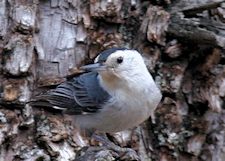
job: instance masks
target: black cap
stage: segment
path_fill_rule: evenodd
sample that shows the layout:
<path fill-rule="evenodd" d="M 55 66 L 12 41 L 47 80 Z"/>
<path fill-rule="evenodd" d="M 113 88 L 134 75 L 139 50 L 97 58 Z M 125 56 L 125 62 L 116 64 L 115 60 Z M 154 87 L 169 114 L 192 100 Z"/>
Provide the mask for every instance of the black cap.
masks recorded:
<path fill-rule="evenodd" d="M 126 48 L 111 48 L 106 50 L 105 50 L 99 54 L 98 60 L 98 64 L 99 63 L 105 62 L 110 55 L 115 52 L 119 50 L 130 50 Z"/>

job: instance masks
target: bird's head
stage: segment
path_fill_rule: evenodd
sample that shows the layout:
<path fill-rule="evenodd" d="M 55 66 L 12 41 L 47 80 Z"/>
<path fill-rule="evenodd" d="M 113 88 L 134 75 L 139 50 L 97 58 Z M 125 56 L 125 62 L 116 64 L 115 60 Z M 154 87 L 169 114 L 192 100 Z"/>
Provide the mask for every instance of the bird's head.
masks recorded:
<path fill-rule="evenodd" d="M 123 78 L 127 74 L 125 73 L 130 73 L 130 75 L 135 74 L 142 71 L 146 68 L 142 57 L 139 52 L 135 51 L 137 50 L 132 50 L 124 48 L 111 48 L 100 53 L 96 58 L 93 64 L 86 65 L 81 67 L 81 69 L 89 71 L 97 71 L 100 75 L 104 75 L 115 76 L 119 78 Z"/>
<path fill-rule="evenodd" d="M 124 48 L 111 48 L 100 53 L 96 58 L 93 64 L 86 65 L 82 67 L 80 67 L 84 70 L 90 71 L 94 71 L 99 73 L 99 79 L 101 83 L 101 84 L 108 92 L 111 91 L 115 91 L 115 89 L 122 90 L 123 90 L 128 93 L 131 91 L 137 90 L 141 91 L 150 89 L 152 89 L 148 91 L 151 91 L 157 88 L 153 79 L 146 66 L 144 62 L 144 60 L 140 53 L 138 51 Z"/>

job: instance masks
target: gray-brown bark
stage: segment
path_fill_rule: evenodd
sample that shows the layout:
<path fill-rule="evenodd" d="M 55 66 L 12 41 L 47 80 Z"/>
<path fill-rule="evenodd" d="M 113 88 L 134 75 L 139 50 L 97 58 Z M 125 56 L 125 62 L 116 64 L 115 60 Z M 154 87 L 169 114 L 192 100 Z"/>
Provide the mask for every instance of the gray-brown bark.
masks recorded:
<path fill-rule="evenodd" d="M 0 93 L 0 160 L 84 160 L 107 159 L 130 160 L 106 148 L 102 148 L 95 142 L 87 138 L 80 139 L 76 128 L 72 126 L 69 118 L 58 114 L 54 114 L 33 108 L 25 104 L 34 95 L 64 81 L 67 76 L 76 74 L 79 66 L 90 61 L 101 51 L 107 48 L 118 46 L 138 49 L 145 57 L 149 68 L 161 90 L 164 97 L 156 112 L 156 124 L 146 123 L 136 129 L 123 132 L 118 135 L 111 134 L 115 142 L 122 146 L 130 147 L 136 150 L 142 160 L 222 161 L 224 160 L 225 134 L 225 56 L 224 52 L 225 44 L 225 0 L 179 0 L 175 1 L 165 0 L 150 1 L 128 0 L 123 1 L 115 0 L 110 1 L 98 0 L 83 1 L 79 0 L 44 1 L 34 0 L 25 1 L 19 0 L 1 0 L 0 5 Z"/>

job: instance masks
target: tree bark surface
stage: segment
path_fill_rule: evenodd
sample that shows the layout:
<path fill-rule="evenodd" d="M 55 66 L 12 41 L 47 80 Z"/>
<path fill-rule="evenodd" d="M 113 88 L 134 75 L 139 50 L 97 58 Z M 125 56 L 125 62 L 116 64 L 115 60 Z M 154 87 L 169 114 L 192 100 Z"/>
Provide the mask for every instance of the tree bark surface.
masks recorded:
<path fill-rule="evenodd" d="M 31 108 L 27 103 L 35 95 L 52 88 L 70 77 L 79 73 L 79 66 L 92 62 L 96 55 L 103 50 L 113 47 L 124 47 L 136 49 L 142 53 L 150 71 L 163 94 L 163 98 L 156 111 L 156 124 L 147 121 L 135 129 L 124 131 L 117 134 L 109 134 L 114 142 L 122 147 L 128 147 L 136 150 L 142 161 L 225 161 L 225 56 L 224 52 L 225 46 L 225 0 L 153 0 L 149 1 L 133 0 L 51 0 L 47 1 L 41 0 L 0 0 L 0 133 L 0 161 L 20 161 L 55 160 L 59 161 L 106 160 L 132 160 L 115 152 L 103 147 L 88 137 L 81 137 L 78 131 L 71 123 L 71 117 Z"/>

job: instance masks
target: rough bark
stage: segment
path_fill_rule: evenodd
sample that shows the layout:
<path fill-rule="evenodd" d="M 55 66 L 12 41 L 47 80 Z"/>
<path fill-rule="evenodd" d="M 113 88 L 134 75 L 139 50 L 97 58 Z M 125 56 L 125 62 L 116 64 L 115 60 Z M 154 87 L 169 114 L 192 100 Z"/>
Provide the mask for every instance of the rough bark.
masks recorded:
<path fill-rule="evenodd" d="M 225 56 L 224 52 L 225 44 L 225 0 L 157 0 L 147 1 L 133 0 L 129 1 L 109 0 L 92 0 L 88 1 L 76 0 L 47 1 L 31 0 L 27 1 L 17 0 L 0 0 L 0 6 L 0 132 L 0 160 L 4 161 L 17 160 L 60 160 L 64 161 L 71 160 L 132 160 L 109 149 L 101 147 L 98 143 L 88 138 L 81 138 L 77 130 L 72 124 L 68 117 L 32 108 L 27 103 L 33 95 L 53 87 L 62 82 L 69 76 L 76 74 L 79 66 L 92 60 L 100 51 L 112 47 L 118 46 L 138 49 L 144 56 L 150 71 L 163 94 L 163 99 L 156 111 L 156 124 L 147 121 L 138 128 L 111 135 L 112 140 L 120 146 L 132 148 L 138 152 L 141 160 L 186 161 L 225 161 L 225 100 Z"/>

